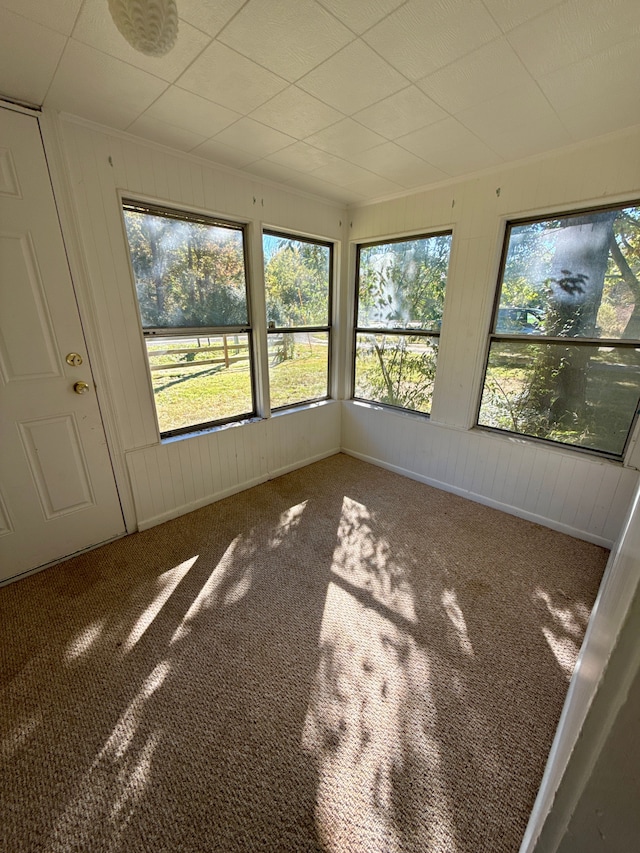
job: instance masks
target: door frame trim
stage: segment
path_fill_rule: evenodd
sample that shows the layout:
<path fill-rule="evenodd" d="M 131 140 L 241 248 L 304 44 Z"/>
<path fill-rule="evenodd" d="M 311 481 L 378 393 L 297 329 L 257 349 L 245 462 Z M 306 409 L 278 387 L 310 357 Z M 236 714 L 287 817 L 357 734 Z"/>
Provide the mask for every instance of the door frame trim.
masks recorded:
<path fill-rule="evenodd" d="M 124 453 L 115 416 L 115 409 L 107 376 L 105 351 L 99 330 L 98 315 L 89 284 L 89 275 L 80 237 L 77 215 L 73 202 L 69 178 L 70 173 L 65 158 L 61 135 L 60 119 L 56 112 L 45 109 L 38 112 L 29 112 L 37 119 L 50 179 L 73 289 L 78 309 L 91 369 L 96 387 L 96 394 L 113 475 L 123 517 L 125 532 L 129 533 L 137 531 L 137 518 Z"/>

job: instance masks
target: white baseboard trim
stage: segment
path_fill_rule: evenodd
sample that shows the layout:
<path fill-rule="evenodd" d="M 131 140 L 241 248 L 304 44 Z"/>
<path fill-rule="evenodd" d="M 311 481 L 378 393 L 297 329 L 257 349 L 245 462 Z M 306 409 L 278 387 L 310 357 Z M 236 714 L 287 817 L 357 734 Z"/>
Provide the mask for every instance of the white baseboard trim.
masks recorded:
<path fill-rule="evenodd" d="M 338 447 L 295 462 L 230 487 L 214 494 L 206 496 L 179 506 L 160 514 L 138 522 L 138 528 L 140 532 L 198 509 L 293 471 L 341 452 Z"/>
<path fill-rule="evenodd" d="M 201 508 L 208 505 L 265 482 L 270 478 L 265 474 L 240 483 L 216 493 L 179 506 L 165 512 L 144 520 L 138 522 L 138 530 L 141 532 L 155 526 Z"/>
<path fill-rule="evenodd" d="M 271 480 L 298 469 L 330 457 L 341 452 L 341 447 L 336 447 L 331 449 L 288 465 L 279 468 L 269 472 L 267 479 Z"/>
<path fill-rule="evenodd" d="M 377 458 L 343 447 L 341 452 L 401 475 L 487 506 L 527 520 L 608 549 L 613 548 L 613 542 L 608 539 L 517 507 L 497 501 L 491 498 L 438 480 L 386 462 Z"/>

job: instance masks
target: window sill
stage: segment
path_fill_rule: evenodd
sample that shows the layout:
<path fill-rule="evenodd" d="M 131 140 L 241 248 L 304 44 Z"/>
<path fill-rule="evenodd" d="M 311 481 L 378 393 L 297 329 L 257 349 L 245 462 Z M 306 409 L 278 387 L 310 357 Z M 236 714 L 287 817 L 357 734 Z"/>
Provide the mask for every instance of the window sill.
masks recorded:
<path fill-rule="evenodd" d="M 222 424 L 215 425 L 200 429 L 195 428 L 191 431 L 182 433 L 175 435 L 160 438 L 160 444 L 167 444 L 186 439 L 197 437 L 208 434 L 220 432 L 229 429 L 243 426 L 260 422 L 266 419 L 256 416 L 243 419 Z"/>

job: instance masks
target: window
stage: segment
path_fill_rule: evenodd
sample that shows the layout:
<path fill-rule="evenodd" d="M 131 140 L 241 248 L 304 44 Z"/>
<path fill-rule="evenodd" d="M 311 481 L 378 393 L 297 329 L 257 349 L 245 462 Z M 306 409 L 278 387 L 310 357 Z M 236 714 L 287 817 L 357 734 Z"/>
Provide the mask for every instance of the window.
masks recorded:
<path fill-rule="evenodd" d="M 333 250 L 331 244 L 266 231 L 263 236 L 271 408 L 276 409 L 327 398 L 330 356 L 330 332 Z"/>
<path fill-rule="evenodd" d="M 247 297 L 244 230 L 243 226 L 127 201 L 122 204 L 138 303 L 149 364 L 160 433 L 168 436 L 251 416 L 254 412 L 251 330 Z"/>
<path fill-rule="evenodd" d="M 451 243 L 451 232 L 380 243 L 364 244 L 357 247 L 357 287 L 354 359 L 354 397 L 427 414 L 430 412 Z"/>
<path fill-rule="evenodd" d="M 581 212 L 544 219 L 515 222 L 508 225 L 478 423 L 483 426 L 570 445 L 621 458 L 637 412 L 640 393 L 640 206 L 630 205 Z"/>

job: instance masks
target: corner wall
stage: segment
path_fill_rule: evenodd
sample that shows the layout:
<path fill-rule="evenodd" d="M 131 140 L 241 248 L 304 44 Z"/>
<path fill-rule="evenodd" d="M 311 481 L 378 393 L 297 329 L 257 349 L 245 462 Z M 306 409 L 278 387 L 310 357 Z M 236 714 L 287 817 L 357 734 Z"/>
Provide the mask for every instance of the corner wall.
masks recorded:
<path fill-rule="evenodd" d="M 93 317 L 91 343 L 102 368 L 103 386 L 96 391 L 114 426 L 111 447 L 129 531 L 155 524 L 340 450 L 340 405 L 334 401 L 165 442 L 160 441 L 122 219 L 120 195 L 225 217 L 248 224 L 248 250 L 256 315 L 263 308 L 262 233 L 263 225 L 340 242 L 343 235 L 344 208 L 218 168 L 201 160 L 74 119 L 60 119 L 59 134 L 72 196 L 85 280 L 83 295 Z M 258 349 L 264 332 L 264 323 L 254 325 Z M 257 370 L 267 370 L 263 359 Z"/>
<path fill-rule="evenodd" d="M 639 477 L 640 443 L 633 441 L 623 464 L 557 446 L 473 429 L 481 392 L 490 324 L 506 222 L 511 219 L 550 214 L 640 198 L 640 129 L 635 130 L 487 174 L 393 200 L 350 209 L 351 279 L 354 275 L 355 245 L 359 242 L 450 229 L 454 230 L 431 419 L 351 402 L 343 403 L 341 447 L 347 452 L 418 479 L 608 547 L 616 540 Z"/>

